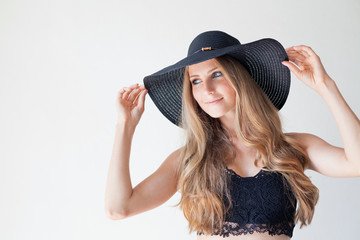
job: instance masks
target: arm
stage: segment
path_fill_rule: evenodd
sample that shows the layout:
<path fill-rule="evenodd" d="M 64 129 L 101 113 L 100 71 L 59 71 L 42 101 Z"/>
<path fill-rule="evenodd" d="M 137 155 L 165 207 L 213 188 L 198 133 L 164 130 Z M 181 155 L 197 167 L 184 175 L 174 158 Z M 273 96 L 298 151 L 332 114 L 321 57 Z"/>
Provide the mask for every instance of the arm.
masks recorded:
<path fill-rule="evenodd" d="M 286 133 L 286 135 L 296 139 L 307 153 L 309 157 L 310 161 L 307 169 L 313 170 L 322 174 L 326 176 L 333 177 L 360 177 L 360 174 L 356 166 L 353 165 L 352 162 L 348 161 L 345 154 L 344 148 L 342 148 L 331 145 L 322 139 L 312 134 L 304 133 Z"/>
<path fill-rule="evenodd" d="M 289 59 L 298 65 L 300 69 L 293 64 L 287 61 L 283 62 L 298 78 L 321 95 L 329 107 L 337 122 L 344 145 L 344 148 L 335 147 L 329 144 L 320 138 L 310 134 L 294 134 L 304 147 L 309 155 L 310 159 L 309 169 L 311 169 L 328 176 L 339 177 L 360 177 L 360 121 L 350 108 L 342 96 L 334 81 L 327 74 L 319 58 L 311 48 L 306 46 L 298 46 L 287 49 Z"/>
<path fill-rule="evenodd" d="M 180 148 L 171 154 L 167 158 L 156 171 L 140 183 L 134 188 L 132 187 L 129 170 L 129 160 L 131 140 L 133 135 L 133 130 L 122 125 L 116 127 L 116 134 L 112 156 L 110 164 L 107 182 L 105 200 L 105 210 L 108 217 L 114 220 L 121 219 L 150 210 L 166 202 L 177 190 L 177 183 L 176 168 L 178 163 Z"/>
<path fill-rule="evenodd" d="M 107 178 L 105 194 L 105 211 L 110 218 L 115 215 L 122 215 L 123 213 L 125 204 L 130 197 L 133 191 L 129 171 L 129 160 L 133 135 L 136 127 L 144 111 L 144 104 L 146 92 L 144 86 L 140 86 L 137 84 L 131 85 L 133 86 L 122 88 L 119 92 L 115 102 L 118 118 L 116 129 L 115 136 Z"/>
<path fill-rule="evenodd" d="M 105 211 L 108 217 L 112 219 L 120 219 L 149 210 L 158 206 L 167 200 L 176 192 L 177 184 L 177 180 L 176 171 L 178 156 L 180 149 L 176 151 L 167 158 L 157 171 L 139 184 L 133 190 L 129 170 L 129 161 L 131 149 L 131 144 L 134 132 L 137 125 L 144 110 L 145 91 L 138 93 L 145 88 L 142 86 L 134 85 L 131 87 L 120 90 L 116 102 L 118 113 L 118 122 L 116 126 L 115 138 L 107 178 L 105 194 Z"/>
<path fill-rule="evenodd" d="M 105 210 L 107 215 L 111 218 L 115 218 L 116 215 L 123 215 L 125 206 L 133 191 L 130 177 L 129 168 L 129 160 L 131 148 L 131 143 L 134 132 L 134 128 L 130 127 L 128 124 L 124 124 L 118 123 L 116 127 L 115 137 L 113 147 L 107 178 L 105 194 Z"/>
<path fill-rule="evenodd" d="M 122 218 L 128 217 L 150 210 L 159 206 L 165 202 L 176 193 L 177 189 L 177 185 L 178 177 L 176 173 L 176 169 L 178 165 L 181 148 L 179 148 L 167 157 L 165 161 L 162 163 L 158 169 L 134 188 L 132 194 L 128 200 L 123 212 Z"/>

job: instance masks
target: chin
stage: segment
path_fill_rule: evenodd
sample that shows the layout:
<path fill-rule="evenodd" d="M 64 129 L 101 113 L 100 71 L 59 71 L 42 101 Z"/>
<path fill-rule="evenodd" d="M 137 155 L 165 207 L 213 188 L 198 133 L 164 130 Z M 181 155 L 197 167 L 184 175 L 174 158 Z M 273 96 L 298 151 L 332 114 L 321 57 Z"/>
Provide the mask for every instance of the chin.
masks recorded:
<path fill-rule="evenodd" d="M 210 117 L 215 118 L 219 118 L 223 116 L 225 114 L 213 113 L 206 112 Z"/>
<path fill-rule="evenodd" d="M 232 116 L 234 113 L 235 115 L 235 111 L 233 112 L 231 111 L 235 109 L 217 109 L 217 111 L 205 111 L 204 109 L 204 112 L 208 115 L 213 118 L 220 118 L 226 115 Z M 229 115 L 230 113 L 231 115 Z"/>

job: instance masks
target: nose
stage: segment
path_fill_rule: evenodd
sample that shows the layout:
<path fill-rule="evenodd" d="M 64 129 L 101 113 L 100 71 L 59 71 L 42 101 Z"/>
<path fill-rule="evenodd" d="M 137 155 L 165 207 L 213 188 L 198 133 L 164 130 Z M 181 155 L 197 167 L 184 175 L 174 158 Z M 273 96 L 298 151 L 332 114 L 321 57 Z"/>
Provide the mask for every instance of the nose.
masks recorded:
<path fill-rule="evenodd" d="M 213 85 L 212 81 L 206 81 L 204 85 L 204 89 L 205 93 L 209 94 L 213 94 L 215 90 L 214 83 Z"/>

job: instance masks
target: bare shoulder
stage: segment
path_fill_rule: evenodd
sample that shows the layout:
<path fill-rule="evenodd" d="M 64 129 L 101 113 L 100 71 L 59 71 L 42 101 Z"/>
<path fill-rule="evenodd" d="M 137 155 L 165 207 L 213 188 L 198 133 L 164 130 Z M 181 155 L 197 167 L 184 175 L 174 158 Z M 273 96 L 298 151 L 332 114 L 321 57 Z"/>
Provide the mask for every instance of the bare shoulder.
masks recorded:
<path fill-rule="evenodd" d="M 165 168 L 169 168 L 166 170 L 170 170 L 172 171 L 176 170 L 176 169 L 180 163 L 180 157 L 182 150 L 183 152 L 184 146 L 182 146 L 170 153 L 168 156 L 165 160 L 163 164 L 165 165 Z"/>
<path fill-rule="evenodd" d="M 313 134 L 308 133 L 290 132 L 289 133 L 285 133 L 285 135 L 292 138 L 296 140 L 304 150 L 308 153 L 310 157 L 320 154 L 325 151 L 330 151 L 341 150 L 342 148 L 337 147 L 330 144 L 321 138 Z"/>
<path fill-rule="evenodd" d="M 180 160 L 179 158 L 181 153 L 184 149 L 185 147 L 183 146 L 181 147 L 180 147 L 172 152 L 171 153 L 168 157 L 169 158 L 176 162 Z"/>
<path fill-rule="evenodd" d="M 291 132 L 290 132 L 286 132 L 288 133 L 284 133 L 285 135 L 296 138 L 301 138 L 309 136 L 315 136 L 315 135 L 308 133 Z"/>
<path fill-rule="evenodd" d="M 298 133 L 293 132 L 289 133 L 285 133 L 285 135 L 290 137 L 296 139 L 301 146 L 308 155 L 310 160 L 309 164 L 308 169 L 315 171 L 323 175 L 331 177 L 359 177 L 359 171 L 357 166 L 353 163 L 348 160 L 345 153 L 344 148 L 332 145 L 327 142 L 323 139 L 313 134 L 307 133 Z"/>
<path fill-rule="evenodd" d="M 308 151 L 310 149 L 308 148 L 317 149 L 324 147 L 328 147 L 332 146 L 321 138 L 313 134 L 307 133 L 291 132 L 287 132 L 289 133 L 285 133 L 285 135 L 294 139 L 298 141 L 298 142 L 304 149 L 304 150 Z"/>
<path fill-rule="evenodd" d="M 312 134 L 308 133 L 290 132 L 286 133 L 284 133 L 285 135 L 294 139 L 298 141 L 300 145 L 304 148 L 308 147 L 309 144 L 310 146 L 313 141 L 317 141 L 322 140 L 322 139 Z"/>
<path fill-rule="evenodd" d="M 152 185 L 157 187 L 157 189 L 162 189 L 163 193 L 164 192 L 168 191 L 168 193 L 172 193 L 170 195 L 174 194 L 178 189 L 177 188 L 178 177 L 177 170 L 181 160 L 181 152 L 183 151 L 184 147 L 179 147 L 179 148 L 170 153 L 154 173 L 150 176 L 144 181 L 150 181 L 148 182 Z"/>

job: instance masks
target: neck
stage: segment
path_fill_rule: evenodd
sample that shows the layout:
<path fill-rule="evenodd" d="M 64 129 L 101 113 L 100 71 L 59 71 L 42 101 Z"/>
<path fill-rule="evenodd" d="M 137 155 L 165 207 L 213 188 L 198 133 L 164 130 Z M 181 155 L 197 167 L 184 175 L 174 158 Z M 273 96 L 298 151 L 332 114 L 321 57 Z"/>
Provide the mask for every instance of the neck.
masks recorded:
<path fill-rule="evenodd" d="M 230 112 L 220 117 L 220 121 L 222 125 L 227 131 L 230 135 L 230 138 L 238 138 L 236 137 L 235 128 L 235 114 L 234 112 Z"/>
<path fill-rule="evenodd" d="M 245 144 L 238 139 L 235 130 L 235 111 L 232 111 L 220 117 L 220 121 L 223 127 L 224 128 L 225 128 L 229 135 L 229 139 L 236 149 L 242 151 L 248 151 L 250 148 L 246 146 L 245 145 Z"/>

